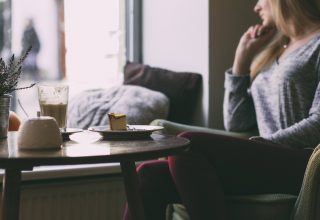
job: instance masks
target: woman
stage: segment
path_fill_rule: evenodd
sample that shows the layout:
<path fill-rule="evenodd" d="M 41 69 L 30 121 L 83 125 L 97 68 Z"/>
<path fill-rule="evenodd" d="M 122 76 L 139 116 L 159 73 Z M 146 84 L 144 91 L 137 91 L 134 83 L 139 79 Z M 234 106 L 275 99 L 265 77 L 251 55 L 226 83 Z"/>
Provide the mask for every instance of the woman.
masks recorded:
<path fill-rule="evenodd" d="M 187 132 L 179 135 L 191 139 L 191 148 L 189 152 L 179 156 L 169 157 L 168 161 L 148 162 L 139 166 L 138 171 L 146 214 L 146 218 L 151 220 L 164 219 L 165 208 L 167 203 L 182 202 L 186 207 L 191 219 L 207 219 L 222 220 L 228 218 L 225 208 L 224 200 L 226 195 L 233 195 L 273 193 L 283 193 L 298 194 L 300 189 L 306 165 L 314 147 L 320 142 L 320 9 L 315 0 L 259 0 L 253 10 L 261 17 L 263 23 L 250 27 L 242 36 L 236 51 L 233 67 L 226 72 L 225 79 L 224 118 L 226 129 L 232 131 L 245 131 L 257 126 L 259 131 L 260 137 L 253 137 L 249 140 L 203 133 Z"/>

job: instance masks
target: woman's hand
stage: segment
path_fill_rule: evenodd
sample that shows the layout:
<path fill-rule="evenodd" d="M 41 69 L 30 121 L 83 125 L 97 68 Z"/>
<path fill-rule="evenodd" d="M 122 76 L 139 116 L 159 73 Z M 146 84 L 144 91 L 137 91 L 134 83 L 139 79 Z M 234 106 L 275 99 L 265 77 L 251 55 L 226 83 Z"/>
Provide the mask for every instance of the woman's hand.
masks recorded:
<path fill-rule="evenodd" d="M 268 27 L 258 24 L 251 27 L 244 33 L 239 42 L 235 55 L 232 72 L 237 75 L 245 75 L 250 73 L 250 66 L 254 57 L 263 47 L 267 45 L 275 34 L 277 30 L 273 27 Z"/>

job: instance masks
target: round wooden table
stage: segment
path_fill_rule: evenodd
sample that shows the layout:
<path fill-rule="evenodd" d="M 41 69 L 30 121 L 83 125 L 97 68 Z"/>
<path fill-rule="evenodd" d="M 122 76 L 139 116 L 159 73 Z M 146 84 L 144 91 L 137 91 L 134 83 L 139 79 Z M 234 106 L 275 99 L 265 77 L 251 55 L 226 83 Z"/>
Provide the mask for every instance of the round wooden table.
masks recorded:
<path fill-rule="evenodd" d="M 142 204 L 141 196 L 138 190 L 138 179 L 136 171 L 135 162 L 157 158 L 180 153 L 187 149 L 189 142 L 188 139 L 158 134 L 152 134 L 149 138 L 145 139 L 109 140 L 101 140 L 101 136 L 95 133 L 85 131 L 84 132 L 73 135 L 70 141 L 64 142 L 61 149 L 51 150 L 19 150 L 17 146 L 17 132 L 9 132 L 7 139 L 0 140 L 0 168 L 4 169 L 1 213 L 2 220 L 19 220 L 20 191 L 21 179 L 21 171 L 26 170 L 32 170 L 34 166 L 53 165 L 95 164 L 100 163 L 120 162 L 125 188 L 129 210 L 133 220 L 144 220 L 144 212 Z"/>

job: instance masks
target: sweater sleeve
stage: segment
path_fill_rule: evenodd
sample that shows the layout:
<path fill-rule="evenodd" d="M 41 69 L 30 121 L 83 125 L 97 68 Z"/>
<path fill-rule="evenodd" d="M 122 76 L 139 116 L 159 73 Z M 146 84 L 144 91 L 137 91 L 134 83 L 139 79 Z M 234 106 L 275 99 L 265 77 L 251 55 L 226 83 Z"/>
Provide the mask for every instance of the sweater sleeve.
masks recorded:
<path fill-rule="evenodd" d="M 317 87 L 311 108 L 310 108 L 308 117 L 298 122 L 287 128 L 278 131 L 268 136 L 263 137 L 274 142 L 287 145 L 291 147 L 298 148 L 313 148 L 317 146 L 320 142 L 320 82 Z"/>
<path fill-rule="evenodd" d="M 250 84 L 250 76 L 236 76 L 232 74 L 231 69 L 228 69 L 225 74 L 225 82 L 224 87 L 225 87 L 223 108 L 224 124 L 226 130 L 238 132 L 242 131 L 246 131 L 256 126 L 256 117 L 252 98 L 248 91 Z"/>

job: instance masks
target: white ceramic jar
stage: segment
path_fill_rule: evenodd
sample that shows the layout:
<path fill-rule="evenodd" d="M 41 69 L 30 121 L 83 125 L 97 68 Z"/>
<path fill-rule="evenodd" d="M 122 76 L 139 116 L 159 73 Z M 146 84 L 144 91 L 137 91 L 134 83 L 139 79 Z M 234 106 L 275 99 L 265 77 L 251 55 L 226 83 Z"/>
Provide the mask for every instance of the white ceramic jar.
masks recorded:
<path fill-rule="evenodd" d="M 18 140 L 17 144 L 19 149 L 56 149 L 61 148 L 62 138 L 60 130 L 56 121 L 53 117 L 45 116 L 40 116 L 42 117 L 31 118 L 22 123 L 18 132 Z"/>

